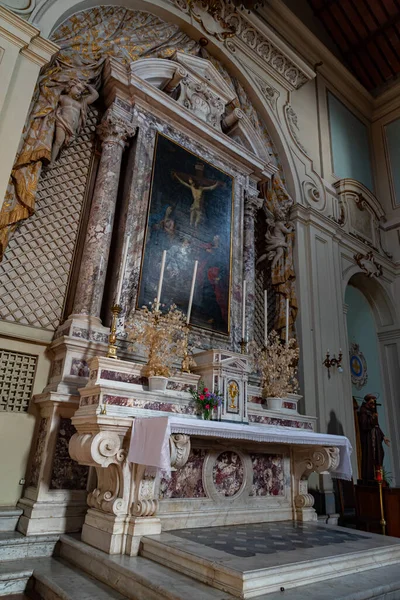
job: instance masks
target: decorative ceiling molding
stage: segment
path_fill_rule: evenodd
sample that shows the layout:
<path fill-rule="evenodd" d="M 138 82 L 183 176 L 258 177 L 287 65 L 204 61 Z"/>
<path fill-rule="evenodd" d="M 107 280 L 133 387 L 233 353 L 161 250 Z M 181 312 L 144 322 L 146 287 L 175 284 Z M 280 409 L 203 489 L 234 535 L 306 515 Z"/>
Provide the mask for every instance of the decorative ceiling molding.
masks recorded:
<path fill-rule="evenodd" d="M 273 87 L 262 78 L 249 68 L 248 70 L 253 80 L 254 81 L 272 110 L 277 113 L 277 102 L 280 96 L 280 92 Z"/>
<path fill-rule="evenodd" d="M 2 1 L 2 3 L 5 7 L 15 13 L 20 15 L 24 17 L 28 17 L 32 13 L 36 6 L 36 0 L 28 0 L 24 1 L 12 0 Z"/>
<path fill-rule="evenodd" d="M 292 137 L 294 141 L 302 152 L 309 157 L 309 154 L 305 147 L 302 144 L 299 138 L 299 134 L 300 130 L 298 124 L 298 118 L 296 113 L 288 101 L 284 108 L 285 118 Z"/>
<path fill-rule="evenodd" d="M 182 11 L 190 15 L 201 24 L 205 32 L 224 42 L 229 51 L 233 53 L 240 49 L 251 58 L 256 60 L 260 67 L 271 75 L 284 87 L 290 91 L 297 89 L 315 77 L 315 72 L 284 42 L 256 16 L 237 10 L 235 6 L 221 0 L 214 3 L 211 13 L 207 1 L 173 0 L 173 4 Z"/>

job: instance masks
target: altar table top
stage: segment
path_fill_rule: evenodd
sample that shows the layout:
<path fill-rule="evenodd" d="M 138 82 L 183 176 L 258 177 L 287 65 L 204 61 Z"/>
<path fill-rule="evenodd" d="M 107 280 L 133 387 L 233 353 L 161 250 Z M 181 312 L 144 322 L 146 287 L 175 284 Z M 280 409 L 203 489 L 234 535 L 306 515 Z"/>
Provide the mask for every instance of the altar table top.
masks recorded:
<path fill-rule="evenodd" d="M 154 457 L 154 449 L 164 447 L 164 453 L 170 434 L 179 433 L 195 436 L 254 441 L 260 443 L 274 443 L 295 445 L 322 446 L 338 447 L 340 452 L 340 462 L 336 470 L 330 474 L 334 477 L 348 480 L 352 479 L 352 470 L 350 458 L 352 447 L 350 441 L 344 436 L 318 433 L 301 429 L 260 424 L 244 424 L 212 421 L 176 416 L 168 417 L 150 417 L 134 419 L 129 460 L 141 464 L 152 464 L 146 461 L 147 456 Z M 135 423 L 137 434 L 135 436 Z"/>

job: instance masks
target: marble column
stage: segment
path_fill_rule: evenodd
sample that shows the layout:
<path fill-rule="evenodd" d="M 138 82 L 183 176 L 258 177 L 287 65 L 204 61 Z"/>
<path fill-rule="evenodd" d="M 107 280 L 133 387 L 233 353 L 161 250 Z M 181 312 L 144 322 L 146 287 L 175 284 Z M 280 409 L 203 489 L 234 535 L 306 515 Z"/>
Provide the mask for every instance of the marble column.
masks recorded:
<path fill-rule="evenodd" d="M 117 197 L 123 151 L 129 137 L 134 135 L 136 128 L 115 113 L 111 106 L 105 114 L 97 130 L 102 142 L 102 152 L 95 185 L 79 275 L 77 290 L 73 310 L 74 314 L 86 315 L 99 318 L 105 282 Z"/>
<path fill-rule="evenodd" d="M 253 333 L 254 323 L 254 309 L 255 287 L 255 218 L 257 211 L 262 207 L 262 198 L 258 198 L 258 191 L 256 187 L 250 187 L 245 191 L 244 210 L 244 235 L 243 258 L 243 278 L 247 281 L 246 323 L 247 339 L 251 341 L 254 337 Z"/>

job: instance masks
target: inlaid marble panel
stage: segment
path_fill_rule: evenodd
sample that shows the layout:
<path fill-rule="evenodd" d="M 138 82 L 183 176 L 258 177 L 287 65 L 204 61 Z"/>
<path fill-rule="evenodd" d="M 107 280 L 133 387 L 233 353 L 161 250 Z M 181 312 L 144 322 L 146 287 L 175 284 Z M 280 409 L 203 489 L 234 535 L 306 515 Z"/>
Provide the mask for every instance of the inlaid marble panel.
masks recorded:
<path fill-rule="evenodd" d="M 274 455 L 259 453 L 251 453 L 250 456 L 252 462 L 253 472 L 253 484 L 250 496 L 284 496 L 284 477 L 283 460 L 281 455 Z"/>
<path fill-rule="evenodd" d="M 76 431 L 69 418 L 61 418 L 59 427 L 51 476 L 50 489 L 85 490 L 86 488 L 89 468 L 86 466 L 80 465 L 70 457 L 68 449 L 69 442 L 72 436 Z"/>
<path fill-rule="evenodd" d="M 40 470 L 43 454 L 45 449 L 46 441 L 47 430 L 50 419 L 48 418 L 42 418 L 40 421 L 39 428 L 36 441 L 36 445 L 34 454 L 33 459 L 30 470 L 30 474 L 28 478 L 28 485 L 36 487 L 39 483 L 39 478 Z"/>
<path fill-rule="evenodd" d="M 286 427 L 291 427 L 310 430 L 313 430 L 313 426 L 310 422 L 287 419 L 272 417 L 251 414 L 249 417 L 249 422 L 283 426 Z"/>
<path fill-rule="evenodd" d="M 89 368 L 88 364 L 85 360 L 81 359 L 74 358 L 72 361 L 71 365 L 70 374 L 73 375 L 81 377 L 89 377 Z"/>
<path fill-rule="evenodd" d="M 202 449 L 191 449 L 188 461 L 184 467 L 171 473 L 171 478 L 162 478 L 160 484 L 160 499 L 177 498 L 202 498 L 206 496 L 202 480 L 202 470 L 204 461 L 207 451 Z"/>
<path fill-rule="evenodd" d="M 238 454 L 232 451 L 225 451 L 219 455 L 213 469 L 213 481 L 215 488 L 222 496 L 231 497 L 238 493 L 243 484 L 244 478 L 244 470 L 241 458 Z"/>

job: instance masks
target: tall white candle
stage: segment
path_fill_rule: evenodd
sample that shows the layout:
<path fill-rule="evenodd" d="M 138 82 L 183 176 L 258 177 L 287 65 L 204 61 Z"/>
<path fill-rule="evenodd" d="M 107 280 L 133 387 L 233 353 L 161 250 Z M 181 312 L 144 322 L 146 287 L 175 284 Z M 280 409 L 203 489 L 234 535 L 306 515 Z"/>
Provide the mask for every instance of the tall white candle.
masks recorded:
<path fill-rule="evenodd" d="M 196 280 L 198 264 L 198 260 L 196 260 L 194 265 L 194 269 L 192 279 L 188 308 L 187 315 L 187 319 L 186 321 L 189 325 L 191 313 L 193 300 L 195 284 Z"/>
<path fill-rule="evenodd" d="M 163 281 L 166 258 L 166 253 L 168 252 L 164 249 L 162 257 L 160 275 L 157 292 L 156 307 L 159 310 L 161 294 Z"/>
<path fill-rule="evenodd" d="M 289 299 L 287 296 L 286 301 L 286 345 L 288 345 L 289 339 Z"/>
<path fill-rule="evenodd" d="M 267 347 L 268 343 L 268 304 L 267 289 L 265 289 L 264 292 L 264 346 Z"/>
<path fill-rule="evenodd" d="M 242 303 L 242 340 L 245 341 L 246 327 L 246 296 L 247 284 L 246 280 L 243 280 L 243 284 Z"/>
<path fill-rule="evenodd" d="M 120 304 L 120 300 L 125 271 L 127 259 L 128 251 L 130 243 L 130 234 L 125 239 L 123 248 L 122 257 L 122 261 L 119 273 L 119 277 L 117 286 L 117 290 L 115 303 L 118 305 Z"/>

